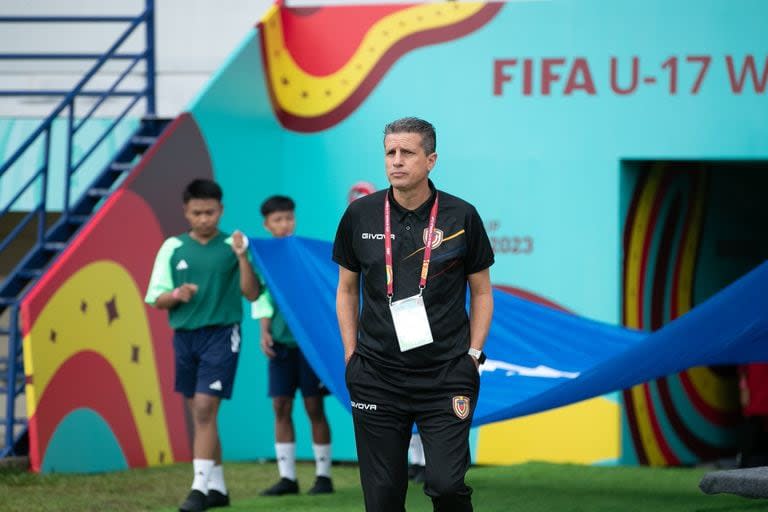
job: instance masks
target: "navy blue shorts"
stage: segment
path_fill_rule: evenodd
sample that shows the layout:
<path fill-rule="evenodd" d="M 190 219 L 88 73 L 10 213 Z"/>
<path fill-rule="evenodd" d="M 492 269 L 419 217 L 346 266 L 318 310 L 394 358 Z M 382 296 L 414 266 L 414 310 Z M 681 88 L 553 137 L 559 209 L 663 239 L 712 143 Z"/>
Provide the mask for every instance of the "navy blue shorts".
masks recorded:
<path fill-rule="evenodd" d="M 269 382 L 268 397 L 288 397 L 293 398 L 298 387 L 304 397 L 321 396 L 329 394 L 327 389 L 319 379 L 312 368 L 306 360 L 298 347 L 290 347 L 276 341 L 272 347 L 276 355 L 269 359 L 268 371 L 269 375 Z"/>
<path fill-rule="evenodd" d="M 190 399 L 195 393 L 207 394 L 227 399 L 231 397 L 237 367 L 240 345 L 240 328 L 238 324 L 207 327 L 186 331 L 176 331 L 174 335 L 175 363 L 175 390 Z"/>

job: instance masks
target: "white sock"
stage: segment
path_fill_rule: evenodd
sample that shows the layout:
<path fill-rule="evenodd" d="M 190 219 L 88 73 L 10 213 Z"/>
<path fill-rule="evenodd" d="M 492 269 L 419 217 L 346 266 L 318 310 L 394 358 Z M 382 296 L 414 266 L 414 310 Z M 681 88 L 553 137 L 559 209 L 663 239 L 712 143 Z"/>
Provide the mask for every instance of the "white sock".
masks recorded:
<path fill-rule="evenodd" d="M 279 473 L 281 478 L 287 478 L 296 481 L 295 447 L 295 443 L 276 443 L 275 448 L 277 459 Z"/>
<path fill-rule="evenodd" d="M 409 452 L 411 464 L 425 466 L 425 457 L 423 445 L 420 435 L 418 433 L 414 433 L 411 437 L 409 448 Z"/>
<path fill-rule="evenodd" d="M 316 476 L 330 477 L 331 467 L 331 444 L 312 444 L 316 465 Z"/>
<path fill-rule="evenodd" d="M 210 473 L 208 483 L 208 489 L 218 491 L 225 495 L 227 494 L 227 490 L 224 478 L 223 469 L 223 465 L 214 465 Z"/>
<path fill-rule="evenodd" d="M 208 490 L 208 479 L 215 462 L 214 460 L 204 459 L 199 459 L 195 458 L 193 461 L 194 479 L 191 488 L 195 490 L 198 490 L 206 494 Z"/>

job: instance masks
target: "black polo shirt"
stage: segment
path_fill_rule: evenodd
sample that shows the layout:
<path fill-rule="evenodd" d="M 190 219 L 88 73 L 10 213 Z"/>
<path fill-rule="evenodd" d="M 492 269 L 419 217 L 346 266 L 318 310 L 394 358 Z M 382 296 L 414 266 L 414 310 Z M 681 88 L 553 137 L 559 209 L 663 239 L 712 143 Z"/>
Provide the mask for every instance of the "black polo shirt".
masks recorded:
<path fill-rule="evenodd" d="M 357 352 L 383 366 L 395 368 L 434 368 L 467 352 L 469 345 L 469 322 L 466 308 L 467 276 L 490 267 L 494 261 L 492 248 L 480 217 L 473 206 L 457 197 L 440 191 L 436 229 L 424 299 L 434 343 L 404 352 L 400 352 L 386 293 L 384 246 L 384 204 L 386 189 L 358 199 L 349 205 L 339 224 L 333 250 L 333 261 L 351 271 L 360 273 L 362 278 L 362 308 L 359 321 Z M 394 301 L 417 294 L 430 212 L 435 198 L 435 188 L 430 180 L 432 194 L 428 200 L 414 211 L 407 210 L 396 202 L 390 189 L 394 290 Z"/>

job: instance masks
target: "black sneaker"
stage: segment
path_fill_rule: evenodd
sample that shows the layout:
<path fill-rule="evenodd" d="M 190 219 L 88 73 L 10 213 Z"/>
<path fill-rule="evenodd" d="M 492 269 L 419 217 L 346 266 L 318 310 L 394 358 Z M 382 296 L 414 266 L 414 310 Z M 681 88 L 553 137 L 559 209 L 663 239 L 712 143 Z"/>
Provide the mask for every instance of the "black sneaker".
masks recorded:
<path fill-rule="evenodd" d="M 211 489 L 208 493 L 207 498 L 207 507 L 210 508 L 222 507 L 226 507 L 230 506 L 230 499 L 228 494 L 221 493 L 220 491 Z"/>
<path fill-rule="evenodd" d="M 307 493 L 311 495 L 322 494 L 329 494 L 334 492 L 333 486 L 331 478 L 324 476 L 317 476 L 317 477 L 313 486 Z"/>
<path fill-rule="evenodd" d="M 297 481 L 283 477 L 274 485 L 260 493 L 261 496 L 278 496 L 290 494 L 299 494 L 299 486 Z"/>
<path fill-rule="evenodd" d="M 199 512 L 207 510 L 206 495 L 202 492 L 193 488 L 183 503 L 179 506 L 179 512 Z"/>

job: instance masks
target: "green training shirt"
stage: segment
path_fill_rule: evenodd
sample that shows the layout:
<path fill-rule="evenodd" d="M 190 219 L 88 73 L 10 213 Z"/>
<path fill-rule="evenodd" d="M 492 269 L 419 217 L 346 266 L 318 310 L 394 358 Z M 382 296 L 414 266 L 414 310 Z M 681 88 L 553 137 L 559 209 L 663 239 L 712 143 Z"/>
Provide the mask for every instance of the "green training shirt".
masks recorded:
<path fill-rule="evenodd" d="M 229 325 L 241 322 L 242 316 L 242 307 L 239 265 L 235 254 L 231 247 L 232 239 L 226 233 L 220 233 L 203 245 L 194 239 L 187 233 L 167 239 L 163 244 L 157 254 L 145 300 L 149 304 L 153 305 L 162 293 L 171 292 L 177 287 L 185 283 L 190 283 L 199 286 L 197 292 L 188 303 L 180 303 L 169 311 L 169 323 L 174 330 L 189 330 L 210 326 Z"/>
<path fill-rule="evenodd" d="M 284 317 L 275 303 L 273 298 L 269 292 L 264 286 L 262 280 L 262 294 L 252 304 L 251 316 L 255 319 L 267 318 L 271 318 L 270 329 L 270 334 L 272 335 L 273 341 L 281 343 L 291 347 L 297 346 L 297 342 L 294 337 L 287 324 Z"/>

